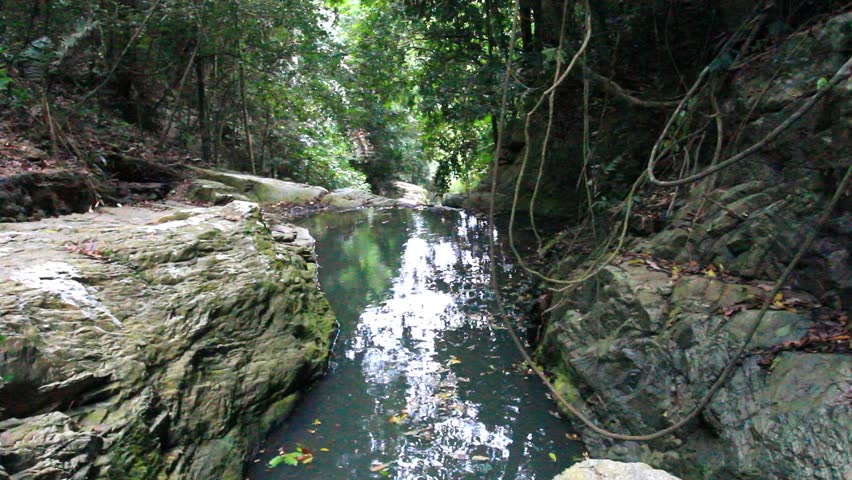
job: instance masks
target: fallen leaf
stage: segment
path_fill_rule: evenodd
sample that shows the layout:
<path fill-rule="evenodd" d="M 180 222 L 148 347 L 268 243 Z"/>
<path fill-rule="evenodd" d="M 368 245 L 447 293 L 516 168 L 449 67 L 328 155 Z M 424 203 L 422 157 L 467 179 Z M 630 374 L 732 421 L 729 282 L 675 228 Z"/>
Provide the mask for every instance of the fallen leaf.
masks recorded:
<path fill-rule="evenodd" d="M 549 458 L 554 462 L 557 462 L 557 456 L 552 452 L 548 454 Z"/>
<path fill-rule="evenodd" d="M 659 266 L 655 261 L 648 259 L 645 263 L 654 270 L 660 271 L 664 271 L 664 269 Z"/>
<path fill-rule="evenodd" d="M 738 312 L 747 310 L 747 306 L 743 304 L 738 304 L 724 310 L 724 316 L 728 318 L 729 318 Z"/>
<path fill-rule="evenodd" d="M 480 455 L 475 455 L 471 457 L 471 460 L 479 462 L 485 462 L 490 460 L 489 457 L 484 456 Z"/>
<path fill-rule="evenodd" d="M 390 417 L 389 422 L 395 424 L 399 424 L 397 425 L 404 423 L 408 416 L 406 412 L 402 412 L 398 415 L 395 414 Z"/>
<path fill-rule="evenodd" d="M 378 463 L 380 464 L 375 464 L 370 467 L 370 471 L 373 472 L 379 472 L 385 470 L 390 467 L 390 463 Z"/>
<path fill-rule="evenodd" d="M 783 300 L 783 294 L 779 292 L 774 296 L 771 308 L 776 309 L 784 309 L 785 307 Z"/>

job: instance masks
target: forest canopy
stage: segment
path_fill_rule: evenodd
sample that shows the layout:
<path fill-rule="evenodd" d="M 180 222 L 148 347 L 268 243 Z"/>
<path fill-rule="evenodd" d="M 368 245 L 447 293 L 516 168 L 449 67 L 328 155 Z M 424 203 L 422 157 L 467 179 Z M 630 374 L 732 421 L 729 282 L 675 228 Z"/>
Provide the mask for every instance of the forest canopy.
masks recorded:
<path fill-rule="evenodd" d="M 591 30 L 590 45 L 550 109 L 548 122 L 543 109 L 534 119 L 533 136 L 551 122 L 556 136 L 589 118 L 588 132 L 605 128 L 604 117 L 618 100 L 652 103 L 679 98 L 701 69 L 715 60 L 724 38 L 737 29 L 740 18 L 761 8 L 771 13 L 747 49 L 789 33 L 820 14 L 840 8 L 840 2 L 815 1 L 737 2 L 727 6 L 712 1 L 589 2 L 552 0 L 8 0 L 0 8 L 0 100 L 47 139 L 55 153 L 80 162 L 94 163 L 100 153 L 80 147 L 87 128 L 115 129 L 111 119 L 118 118 L 131 137 L 161 148 L 177 146 L 191 152 L 190 161 L 326 186 L 380 190 L 395 178 L 428 186 L 435 192 L 472 187 L 487 171 L 497 137 L 503 89 L 507 92 L 506 119 L 522 119 L 582 45 L 585 33 Z M 611 180 L 621 185 L 641 165 L 593 157 L 590 143 L 582 156 L 593 163 L 582 170 L 595 187 L 589 195 L 604 196 L 602 186 Z M 507 137 L 509 149 L 526 142 Z"/>

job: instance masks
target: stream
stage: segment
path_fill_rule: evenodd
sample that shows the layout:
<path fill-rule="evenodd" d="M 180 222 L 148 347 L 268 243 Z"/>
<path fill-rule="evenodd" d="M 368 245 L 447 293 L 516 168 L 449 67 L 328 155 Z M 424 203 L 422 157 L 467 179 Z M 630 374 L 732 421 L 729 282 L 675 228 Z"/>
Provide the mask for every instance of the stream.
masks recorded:
<path fill-rule="evenodd" d="M 247 472 L 250 479 L 534 479 L 549 480 L 576 461 L 583 445 L 571 439 L 572 433 L 566 421 L 554 417 L 555 406 L 540 381 L 524 368 L 507 332 L 499 325 L 490 284 L 487 222 L 462 212 L 394 209 L 319 215 L 302 221 L 316 239 L 320 284 L 341 325 L 327 375 L 307 393 L 289 418 L 273 432 Z M 499 259 L 500 282 L 510 293 L 526 280 L 507 257 Z M 268 462 L 279 454 L 293 452 L 300 447 L 311 454 L 308 464 L 268 466 Z"/>

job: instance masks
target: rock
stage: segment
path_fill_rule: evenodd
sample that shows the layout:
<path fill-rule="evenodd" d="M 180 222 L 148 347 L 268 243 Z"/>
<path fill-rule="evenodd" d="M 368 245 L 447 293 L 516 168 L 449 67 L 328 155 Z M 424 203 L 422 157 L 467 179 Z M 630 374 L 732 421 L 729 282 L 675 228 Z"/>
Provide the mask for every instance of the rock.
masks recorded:
<path fill-rule="evenodd" d="M 210 203 L 214 205 L 224 205 L 234 200 L 251 201 L 248 197 L 235 188 L 215 181 L 200 179 L 193 179 L 187 191 L 187 199 L 194 201 L 198 201 Z"/>
<path fill-rule="evenodd" d="M 379 196 L 366 192 L 352 188 L 345 188 L 334 191 L 323 197 L 321 204 L 326 207 L 332 210 L 347 210 L 368 207 L 380 208 L 402 206 L 409 206 L 407 202 L 402 201 Z"/>
<path fill-rule="evenodd" d="M 30 161 L 34 162 L 38 162 L 43 160 L 48 157 L 48 153 L 38 148 L 30 146 L 22 147 L 22 151 L 24 158 Z"/>
<path fill-rule="evenodd" d="M 101 162 L 103 170 L 115 176 L 115 178 L 123 182 L 140 183 L 152 183 L 171 184 L 177 181 L 181 178 L 181 174 L 174 169 L 156 162 L 121 154 L 111 154 L 101 158 Z"/>
<path fill-rule="evenodd" d="M 224 207 L 197 208 L 167 203 L 155 210 L 136 208 L 106 208 L 94 213 L 19 224 L 0 224 L 0 424 L 0 475 L 15 478 L 240 479 L 248 451 L 288 412 L 301 389 L 324 370 L 335 319 L 314 281 L 316 267 L 305 233 L 294 227 L 276 226 L 276 234 L 268 228 L 256 204 L 235 201 Z"/>
<path fill-rule="evenodd" d="M 697 276 L 682 276 L 674 285 L 668 274 L 625 262 L 605 267 L 597 276 L 577 286 L 567 306 L 558 295 L 553 304 L 564 306 L 554 310 L 537 355 L 554 375 L 556 388 L 573 404 L 600 425 L 620 433 L 643 434 L 665 428 L 691 411 L 742 343 L 758 314 L 756 307 L 724 316 L 727 306 L 754 304 L 764 292 L 751 286 Z M 759 355 L 749 354 L 697 419 L 672 435 L 646 444 L 606 440 L 577 424 L 589 451 L 595 456 L 652 463 L 687 478 L 807 478 L 830 479 L 848 478 L 847 466 L 852 464 L 847 433 L 852 429 L 852 405 L 845 399 L 852 374 L 852 356 L 785 351 L 776 357 L 771 369 L 758 365 Z M 746 352 L 758 352 L 804 336 L 814 323 L 809 312 L 770 311 L 764 318 Z M 789 295 L 812 299 L 804 293 L 793 292 Z"/>
<path fill-rule="evenodd" d="M 0 176 L 0 222 L 8 222 L 25 221 L 32 218 L 40 218 L 73 213 L 80 213 L 88 211 L 95 205 L 98 195 L 90 178 L 86 175 L 78 172 L 65 170 L 48 170 L 50 171 L 30 172 L 7 176 Z"/>
<path fill-rule="evenodd" d="M 381 192 L 387 197 L 398 200 L 400 206 L 420 206 L 428 204 L 429 193 L 426 189 L 418 185 L 400 181 L 393 181 L 387 192 Z"/>
<path fill-rule="evenodd" d="M 443 205 L 447 207 L 456 208 L 463 208 L 466 195 L 462 194 L 446 194 L 443 198 Z"/>
<path fill-rule="evenodd" d="M 283 203 L 298 205 L 305 205 L 319 202 L 322 197 L 329 192 L 324 188 L 320 187 L 232 172 L 194 168 L 192 170 L 201 178 L 229 186 L 235 189 L 237 193 L 244 195 L 252 200 L 262 204 Z"/>
<path fill-rule="evenodd" d="M 656 235 L 645 247 L 646 251 L 676 261 L 722 264 L 729 273 L 751 279 L 776 279 L 793 257 L 804 239 L 812 230 L 821 210 L 833 194 L 849 163 L 849 128 L 852 123 L 852 82 L 842 82 L 768 146 L 742 162 L 720 172 L 716 188 L 707 192 L 706 185 L 694 184 L 689 200 L 666 231 Z M 852 11 L 833 17 L 808 31 L 792 34 L 761 62 L 752 68 L 739 69 L 733 77 L 729 97 L 725 102 L 734 117 L 742 118 L 751 112 L 751 120 L 744 126 L 740 151 L 759 141 L 789 117 L 793 105 L 814 93 L 816 80 L 831 78 L 847 59 L 852 37 Z M 822 303 L 844 310 L 852 306 L 852 257 L 849 253 L 849 207 L 841 201 L 834 216 L 820 233 L 814 248 L 799 264 L 792 278 L 793 284 L 816 295 Z"/>
<path fill-rule="evenodd" d="M 645 463 L 624 463 L 608 460 L 588 459 L 571 467 L 553 479 L 556 480 L 679 480 L 678 477 L 673 476 L 661 470 L 654 469 Z"/>

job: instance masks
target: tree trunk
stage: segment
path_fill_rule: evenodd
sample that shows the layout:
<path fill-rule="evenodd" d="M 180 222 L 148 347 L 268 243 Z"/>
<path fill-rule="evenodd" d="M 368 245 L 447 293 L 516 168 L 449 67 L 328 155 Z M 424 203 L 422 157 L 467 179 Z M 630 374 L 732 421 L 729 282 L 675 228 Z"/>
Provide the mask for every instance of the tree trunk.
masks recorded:
<path fill-rule="evenodd" d="M 530 53 L 534 51 L 533 40 L 532 20 L 533 14 L 533 8 L 532 4 L 534 0 L 520 0 L 520 28 L 522 44 L 522 51 L 525 53 Z"/>
<path fill-rule="evenodd" d="M 242 56 L 242 48 L 239 46 L 239 74 L 240 92 L 242 103 L 242 107 L 241 109 L 243 126 L 245 133 L 249 158 L 253 175 L 257 174 L 252 138 L 249 121 L 247 102 L 245 79 L 245 71 Z"/>
<path fill-rule="evenodd" d="M 205 163 L 209 163 L 211 158 L 211 142 L 208 121 L 208 110 L 205 80 L 204 57 L 198 56 L 195 60 L 197 83 L 197 93 L 198 105 L 199 125 L 201 140 L 201 148 L 202 158 Z"/>

